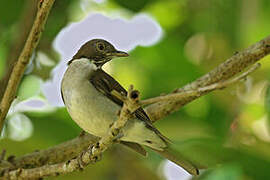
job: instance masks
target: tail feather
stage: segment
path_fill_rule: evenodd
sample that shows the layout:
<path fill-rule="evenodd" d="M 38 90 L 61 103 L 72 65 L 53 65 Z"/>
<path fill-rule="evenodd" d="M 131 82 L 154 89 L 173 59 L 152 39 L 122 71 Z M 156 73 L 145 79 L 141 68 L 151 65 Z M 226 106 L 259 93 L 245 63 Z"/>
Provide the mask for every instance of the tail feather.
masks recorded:
<path fill-rule="evenodd" d="M 150 148 L 153 150 L 163 157 L 175 163 L 180 166 L 184 169 L 189 173 L 192 175 L 196 176 L 199 175 L 199 171 L 194 164 L 183 157 L 177 152 L 174 151 L 169 147 L 161 151 L 154 149 Z"/>
<path fill-rule="evenodd" d="M 147 151 L 139 144 L 131 142 L 120 141 L 120 144 L 125 145 L 125 146 L 130 148 L 140 154 L 144 156 L 147 156 Z"/>

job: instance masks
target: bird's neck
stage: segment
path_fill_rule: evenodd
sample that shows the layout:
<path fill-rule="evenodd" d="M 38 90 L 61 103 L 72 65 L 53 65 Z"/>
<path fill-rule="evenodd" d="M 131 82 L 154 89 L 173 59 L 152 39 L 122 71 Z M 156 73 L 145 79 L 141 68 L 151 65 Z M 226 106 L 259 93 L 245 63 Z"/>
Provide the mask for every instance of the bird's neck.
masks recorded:
<path fill-rule="evenodd" d="M 81 59 L 76 59 L 70 63 L 68 68 L 66 72 L 72 76 L 76 76 L 78 78 L 89 78 L 95 71 L 99 69 L 97 66 L 86 58 L 79 58 Z"/>
<path fill-rule="evenodd" d="M 98 62 L 94 62 L 93 60 L 88 59 L 88 61 L 96 66 L 97 69 L 101 69 L 102 67 L 107 61 Z M 87 59 L 88 58 L 81 58 L 77 59 L 73 59 L 69 61 L 68 61 L 67 65 L 68 63 L 68 66 L 72 63 L 79 60 L 83 59 Z"/>
<path fill-rule="evenodd" d="M 96 69 L 101 69 L 102 67 L 105 63 L 105 62 L 101 63 L 92 63 L 98 68 Z"/>

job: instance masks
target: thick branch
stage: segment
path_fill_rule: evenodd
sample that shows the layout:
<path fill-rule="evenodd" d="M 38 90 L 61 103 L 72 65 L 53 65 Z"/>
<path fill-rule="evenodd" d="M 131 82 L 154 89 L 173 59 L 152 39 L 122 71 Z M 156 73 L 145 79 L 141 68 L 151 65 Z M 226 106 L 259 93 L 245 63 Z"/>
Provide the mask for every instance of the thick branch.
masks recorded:
<path fill-rule="evenodd" d="M 17 158 L 8 158 L 9 161 L 11 166 L 9 167 L 5 166 L 1 161 L 0 165 L 0 169 L 4 169 L 8 168 L 12 169 L 21 167 L 22 168 L 29 168 L 42 166 L 46 164 L 52 164 L 60 162 L 63 162 L 76 157 L 81 152 L 86 149 L 89 145 L 98 142 L 99 138 L 89 134 L 85 134 L 63 143 L 48 149 L 44 150 L 36 151 Z"/>
<path fill-rule="evenodd" d="M 13 69 L 6 89 L 0 105 L 0 131 L 1 133 L 3 127 L 5 118 L 7 114 L 11 104 L 15 96 L 17 89 L 22 77 L 26 67 L 29 62 L 30 58 L 32 55 L 35 48 L 36 48 L 39 41 L 50 10 L 55 0 L 44 0 L 43 2 L 42 0 L 42 5 L 38 12 L 31 30 L 24 47 L 22 51 L 16 64 Z"/>
<path fill-rule="evenodd" d="M 255 63 L 270 53 L 270 35 L 264 39 L 242 51 L 237 53 L 214 69 L 205 75 L 201 77 L 189 84 L 183 87 L 178 89 L 171 94 L 181 92 L 198 89 L 199 87 L 203 87 L 215 83 L 224 81 L 232 77 L 238 73 L 241 72 L 249 66 Z M 213 90 L 210 90 L 203 93 L 199 96 L 184 97 L 177 100 L 178 101 L 173 100 L 169 102 L 165 101 L 156 103 L 146 108 L 146 110 L 152 121 L 154 122 L 176 111 L 181 107 L 207 93 L 211 92 Z"/>

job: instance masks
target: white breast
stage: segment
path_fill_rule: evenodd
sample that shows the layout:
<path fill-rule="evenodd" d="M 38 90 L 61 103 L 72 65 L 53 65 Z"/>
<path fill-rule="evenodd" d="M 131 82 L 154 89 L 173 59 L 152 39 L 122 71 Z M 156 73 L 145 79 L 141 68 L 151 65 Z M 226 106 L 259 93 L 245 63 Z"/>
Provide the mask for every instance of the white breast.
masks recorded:
<path fill-rule="evenodd" d="M 76 60 L 72 62 L 66 72 L 62 81 L 62 89 L 63 97 L 69 113 L 74 121 L 83 129 L 88 132 L 94 135 L 99 136 L 104 136 L 107 132 L 109 127 L 117 118 L 117 112 L 120 108 L 119 106 L 111 101 L 99 92 L 96 89 L 91 83 L 90 80 L 91 76 L 96 69 L 96 67 L 94 64 L 90 63 L 88 59 L 82 59 L 80 60 Z"/>

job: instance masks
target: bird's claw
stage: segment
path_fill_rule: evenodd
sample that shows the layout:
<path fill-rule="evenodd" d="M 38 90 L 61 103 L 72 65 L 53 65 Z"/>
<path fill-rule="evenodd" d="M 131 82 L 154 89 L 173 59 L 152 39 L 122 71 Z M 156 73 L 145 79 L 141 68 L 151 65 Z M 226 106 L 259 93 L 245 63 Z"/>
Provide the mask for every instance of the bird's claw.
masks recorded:
<path fill-rule="evenodd" d="M 115 136 L 114 141 L 118 142 L 116 141 L 120 141 L 120 139 L 125 135 L 121 132 L 120 132 Z"/>

